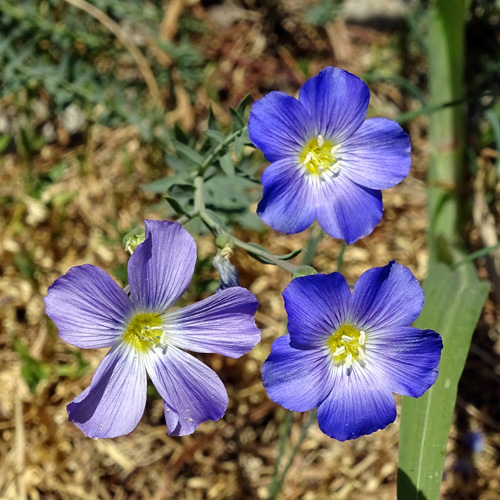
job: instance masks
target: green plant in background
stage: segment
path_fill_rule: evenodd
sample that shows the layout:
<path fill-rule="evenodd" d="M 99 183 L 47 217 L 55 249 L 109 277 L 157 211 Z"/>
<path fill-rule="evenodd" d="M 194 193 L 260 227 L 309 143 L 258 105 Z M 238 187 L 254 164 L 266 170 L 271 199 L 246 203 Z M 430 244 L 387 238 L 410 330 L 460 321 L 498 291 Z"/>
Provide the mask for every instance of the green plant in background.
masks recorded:
<path fill-rule="evenodd" d="M 435 385 L 419 400 L 403 399 L 398 478 L 398 499 L 436 500 L 439 496 L 448 437 L 455 405 L 458 383 L 463 370 L 474 330 L 491 285 L 479 280 L 474 267 L 464 255 L 463 227 L 464 221 L 471 218 L 465 209 L 463 188 L 465 180 L 465 107 L 466 86 L 464 80 L 466 18 L 468 3 L 464 0 L 453 2 L 434 0 L 429 10 L 428 41 L 430 91 L 431 106 L 444 101 L 452 104 L 445 109 L 438 109 L 430 115 L 429 143 L 430 151 L 430 164 L 428 173 L 429 191 L 429 240 L 430 264 L 428 277 L 425 281 L 426 303 L 422 314 L 416 323 L 420 328 L 432 325 L 442 333 L 444 346 L 439 379 Z M 466 262 L 452 269 L 440 262 L 453 263 L 459 260 Z"/>
<path fill-rule="evenodd" d="M 246 123 L 246 111 L 249 101 L 248 95 L 234 108 L 230 110 L 233 121 L 231 129 L 227 134 L 222 132 L 211 111 L 209 112 L 208 128 L 204 133 L 204 138 L 198 141 L 184 133 L 180 128 L 176 127 L 171 143 L 172 150 L 176 154 L 166 153 L 165 162 L 175 173 L 143 186 L 144 190 L 161 194 L 171 207 L 166 213 L 167 216 L 174 214 L 183 217 L 183 221 L 189 220 L 188 226 L 194 233 L 202 230 L 202 219 L 215 216 L 221 227 L 237 224 L 250 230 L 258 230 L 264 228 L 259 218 L 248 208 L 259 199 L 261 192 L 260 184 L 256 178 L 258 167 L 249 154 L 244 154 L 244 148 L 250 145 Z"/>
<path fill-rule="evenodd" d="M 35 118 L 38 102 L 46 107 L 44 120 L 58 116 L 71 105 L 78 104 L 82 119 L 96 120 L 113 128 L 125 123 L 136 125 L 146 141 L 165 140 L 165 111 L 159 88 L 171 93 L 174 85 L 171 67 L 174 67 L 189 92 L 201 82 L 202 56 L 189 42 L 189 29 L 199 29 L 198 24 L 186 23 L 184 34 L 179 43 L 160 41 L 156 35 L 157 21 L 163 17 L 162 8 L 153 3 L 119 2 L 108 0 L 96 1 L 91 5 L 81 2 L 23 0 L 15 3 L 0 0 L 0 26 L 3 36 L 0 46 L 0 65 L 3 69 L 0 98 L 7 97 L 17 103 L 23 101 L 28 123 Z M 147 93 L 155 93 L 153 101 L 147 97 Z M 170 62 L 165 66 L 165 58 Z"/>

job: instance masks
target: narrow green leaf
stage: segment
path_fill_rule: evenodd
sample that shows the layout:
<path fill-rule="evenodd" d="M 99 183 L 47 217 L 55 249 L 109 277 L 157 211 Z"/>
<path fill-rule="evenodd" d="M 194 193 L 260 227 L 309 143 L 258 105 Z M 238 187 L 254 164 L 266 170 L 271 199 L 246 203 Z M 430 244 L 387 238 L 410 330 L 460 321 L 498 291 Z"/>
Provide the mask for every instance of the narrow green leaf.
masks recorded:
<path fill-rule="evenodd" d="M 186 161 L 185 159 L 174 156 L 169 154 L 165 154 L 165 162 L 166 164 L 177 172 L 180 172 L 187 171 L 190 165 Z"/>
<path fill-rule="evenodd" d="M 251 94 L 247 93 L 238 104 L 236 108 L 236 112 L 237 112 L 239 116 L 243 117 L 245 113 L 245 110 L 252 100 Z"/>
<path fill-rule="evenodd" d="M 188 211 L 181 205 L 177 199 L 169 196 L 165 196 L 164 198 L 170 205 L 177 214 L 182 215 L 188 215 Z"/>
<path fill-rule="evenodd" d="M 190 160 L 195 164 L 199 166 L 203 164 L 203 157 L 199 154 L 191 147 L 185 144 L 179 142 L 175 142 L 175 146 L 176 150 Z"/>
<path fill-rule="evenodd" d="M 463 258 L 463 259 L 455 264 L 451 267 L 456 268 L 462 265 L 467 262 L 471 262 L 479 258 L 483 257 L 500 249 L 500 243 L 487 247 L 483 248 L 472 253 Z"/>
<path fill-rule="evenodd" d="M 238 162 L 241 158 L 243 153 L 243 149 L 245 141 L 243 134 L 239 134 L 241 135 L 237 136 L 234 142 L 234 151 L 236 158 Z"/>
<path fill-rule="evenodd" d="M 244 127 L 244 123 L 243 119 L 240 115 L 236 109 L 231 107 L 230 109 L 230 113 L 233 120 L 233 124 L 232 129 L 234 131 L 241 129 Z"/>
<path fill-rule="evenodd" d="M 230 177 L 228 178 L 233 178 L 235 175 L 235 170 L 233 162 L 229 154 L 226 154 L 219 158 L 219 161 L 220 165 L 226 176 Z"/>
<path fill-rule="evenodd" d="M 443 339 L 443 348 L 439 375 L 435 384 L 420 398 L 416 399 L 407 397 L 403 397 L 401 422 L 398 482 L 398 500 L 438 500 L 447 442 L 453 414 L 459 380 L 464 367 L 472 336 L 490 287 L 489 283 L 478 279 L 473 264 L 464 265 L 453 271 L 444 264 L 438 263 L 430 266 L 428 278 L 424 282 L 425 304 L 421 314 L 414 326 L 421 329 L 432 329 L 440 333 Z"/>
<path fill-rule="evenodd" d="M 305 249 L 301 248 L 298 248 L 286 254 L 282 255 L 274 255 L 275 258 L 281 260 L 288 260 L 292 259 L 301 253 Z M 267 264 L 274 265 L 274 263 L 268 260 L 264 256 L 257 254 L 252 253 L 250 249 L 246 249 L 250 256 L 262 263 Z M 253 247 L 261 251 L 263 251 L 272 255 L 268 250 L 255 243 L 248 243 L 248 246 Z"/>
<path fill-rule="evenodd" d="M 208 129 L 203 132 L 208 138 L 212 139 L 217 143 L 222 143 L 225 141 L 226 137 L 224 134 L 216 130 L 215 130 Z"/>
<path fill-rule="evenodd" d="M 208 129 L 211 130 L 218 130 L 218 126 L 217 121 L 214 114 L 212 107 L 209 107 L 208 118 Z"/>
<path fill-rule="evenodd" d="M 142 189 L 149 192 L 162 194 L 167 193 L 170 188 L 175 185 L 194 188 L 192 180 L 180 175 L 176 175 L 169 177 L 165 177 L 157 180 L 150 183 L 141 185 Z"/>

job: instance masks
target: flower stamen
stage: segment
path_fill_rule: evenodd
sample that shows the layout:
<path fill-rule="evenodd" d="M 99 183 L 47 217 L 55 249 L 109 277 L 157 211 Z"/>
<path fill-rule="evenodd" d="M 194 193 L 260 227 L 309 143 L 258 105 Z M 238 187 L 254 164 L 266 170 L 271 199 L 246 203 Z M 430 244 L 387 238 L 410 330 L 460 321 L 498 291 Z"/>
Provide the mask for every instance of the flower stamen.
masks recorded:
<path fill-rule="evenodd" d="M 350 373 L 352 366 L 355 361 L 363 365 L 366 358 L 365 350 L 366 334 L 363 330 L 358 330 L 353 325 L 345 324 L 340 326 L 337 330 L 332 333 L 327 342 L 327 346 L 331 354 L 336 365 L 344 365 L 347 372 Z"/>
<path fill-rule="evenodd" d="M 345 359 L 345 364 L 346 370 L 349 370 L 351 368 L 353 360 L 353 357 L 351 353 L 348 353 Z"/>
<path fill-rule="evenodd" d="M 337 153 L 340 145 L 336 145 L 319 134 L 317 137 L 312 139 L 308 142 L 299 156 L 299 158 L 305 169 L 308 174 L 311 174 L 319 176 L 321 180 L 326 173 L 330 177 L 335 176 L 340 170 Z"/>
<path fill-rule="evenodd" d="M 365 344 L 366 334 L 362 329 L 359 333 L 360 334 L 358 340 L 359 343 L 362 347 Z"/>
<path fill-rule="evenodd" d="M 334 352 L 333 351 L 333 356 L 339 356 L 344 353 L 346 349 L 345 346 L 338 346 Z"/>
<path fill-rule="evenodd" d="M 127 343 L 140 352 L 146 352 L 153 347 L 161 345 L 163 338 L 163 321 L 156 313 L 138 313 L 131 318 L 123 336 L 123 341 Z"/>

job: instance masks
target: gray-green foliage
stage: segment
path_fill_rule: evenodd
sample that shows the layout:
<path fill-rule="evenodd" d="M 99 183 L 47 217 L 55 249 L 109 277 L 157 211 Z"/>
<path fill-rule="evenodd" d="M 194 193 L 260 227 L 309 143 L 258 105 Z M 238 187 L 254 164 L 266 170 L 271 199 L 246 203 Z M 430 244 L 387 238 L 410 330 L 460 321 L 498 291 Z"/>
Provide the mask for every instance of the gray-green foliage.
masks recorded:
<path fill-rule="evenodd" d="M 237 107 L 230 110 L 233 121 L 232 128 L 225 133 L 221 131 L 211 111 L 209 112 L 208 128 L 199 140 L 186 134 L 177 126 L 174 130 L 170 145 L 171 149 L 165 156 L 165 162 L 173 171 L 173 175 L 168 175 L 142 187 L 146 190 L 163 195 L 170 206 L 169 215 L 175 214 L 192 219 L 196 218 L 201 208 L 211 216 L 221 228 L 237 223 L 248 229 L 262 229 L 261 222 L 250 207 L 261 197 L 261 187 L 256 177 L 260 164 L 255 162 L 250 154 L 246 154 L 244 148 L 251 145 L 248 136 L 245 114 L 249 99 L 247 95 Z M 197 195 L 203 206 L 197 206 Z M 196 179 L 201 182 L 196 186 Z"/>
<path fill-rule="evenodd" d="M 164 123 L 164 112 L 147 106 L 147 87 L 132 56 L 106 27 L 87 13 L 60 0 L 20 0 L 16 2 L 0 0 L 0 66 L 2 70 L 0 97 L 15 96 L 21 92 L 27 93 L 28 100 L 43 98 L 48 102 L 51 113 L 58 114 L 74 101 L 89 114 L 98 107 L 99 111 L 95 117 L 110 127 L 126 123 L 139 125 L 145 139 L 154 139 L 154 127 Z M 120 25 L 128 34 L 133 42 L 146 57 L 159 87 L 168 89 L 172 87 L 171 70 L 159 62 L 150 49 L 153 43 L 173 59 L 172 66 L 178 70 L 188 91 L 193 90 L 200 81 L 202 56 L 189 42 L 189 28 L 183 29 L 178 43 L 158 41 L 157 35 L 164 12 L 160 3 L 134 1 L 124 2 L 117 0 L 96 0 L 91 3 Z"/>

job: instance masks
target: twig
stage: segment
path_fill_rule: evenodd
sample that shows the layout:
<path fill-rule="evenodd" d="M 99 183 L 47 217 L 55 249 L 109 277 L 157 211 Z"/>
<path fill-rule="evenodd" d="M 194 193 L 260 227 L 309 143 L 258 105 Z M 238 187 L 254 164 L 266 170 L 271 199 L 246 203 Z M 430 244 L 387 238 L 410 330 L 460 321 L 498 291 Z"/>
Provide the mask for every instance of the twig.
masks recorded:
<path fill-rule="evenodd" d="M 160 28 L 160 38 L 165 41 L 171 40 L 176 33 L 178 28 L 178 20 L 184 6 L 184 0 L 172 0 L 165 3 L 165 15 Z"/>
<path fill-rule="evenodd" d="M 160 92 L 152 71 L 147 60 L 135 44 L 131 42 L 125 31 L 114 21 L 106 14 L 94 6 L 83 0 L 63 0 L 68 3 L 92 16 L 107 28 L 125 47 L 130 53 L 136 62 L 143 77 L 156 106 L 163 110 L 163 104 Z"/>

